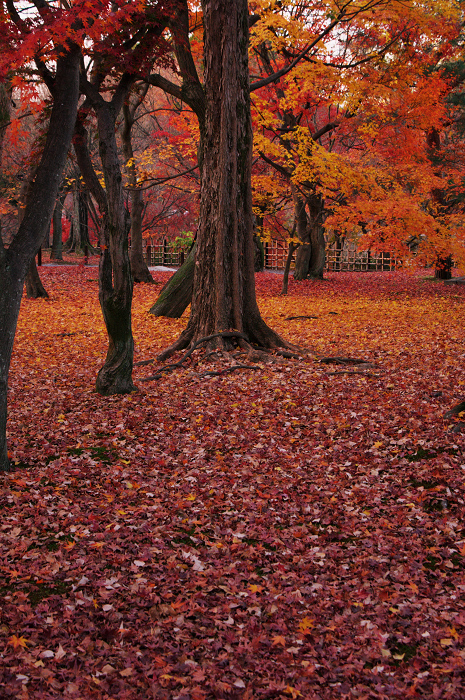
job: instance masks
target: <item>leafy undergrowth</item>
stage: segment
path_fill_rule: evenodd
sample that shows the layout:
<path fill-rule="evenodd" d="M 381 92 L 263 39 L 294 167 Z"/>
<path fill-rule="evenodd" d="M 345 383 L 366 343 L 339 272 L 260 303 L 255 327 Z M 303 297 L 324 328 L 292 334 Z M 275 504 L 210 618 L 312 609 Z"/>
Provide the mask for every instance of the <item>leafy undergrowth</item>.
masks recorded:
<path fill-rule="evenodd" d="M 100 398 L 92 387 L 106 350 L 106 336 L 98 307 L 96 269 L 46 268 L 42 273 L 51 300 L 23 301 L 11 373 L 9 436 L 14 472 L 0 477 L 0 549 L 2 613 L 0 625 L 0 697 L 5 698 L 69 698 L 81 700 L 212 699 L 465 698 L 465 553 L 463 428 L 461 417 L 445 419 L 444 413 L 464 397 L 464 289 L 397 273 L 333 273 L 323 282 L 292 282 L 288 298 L 278 297 L 281 277 L 269 273 L 256 276 L 262 315 L 284 338 L 314 351 L 306 357 L 213 376 L 204 373 L 225 363 L 190 363 L 154 382 L 139 383 L 139 392 L 125 397 Z M 175 339 L 187 320 L 156 319 L 146 313 L 168 273 L 157 272 L 158 287 L 138 286 L 135 291 L 134 318 L 136 361 L 149 359 Z M 369 364 L 345 365 L 318 362 L 328 356 L 362 358 Z M 160 368 L 156 363 L 134 369 L 136 382 Z"/>

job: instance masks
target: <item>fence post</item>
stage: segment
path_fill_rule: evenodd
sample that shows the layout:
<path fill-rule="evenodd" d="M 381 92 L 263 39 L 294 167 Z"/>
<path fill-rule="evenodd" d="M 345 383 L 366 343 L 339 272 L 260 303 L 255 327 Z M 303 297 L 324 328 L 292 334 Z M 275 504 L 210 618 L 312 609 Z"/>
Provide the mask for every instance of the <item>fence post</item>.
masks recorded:
<path fill-rule="evenodd" d="M 37 258 L 38 263 L 37 261 L 38 266 L 42 266 L 42 247 L 40 247 L 38 251 Z"/>
<path fill-rule="evenodd" d="M 151 266 L 152 262 L 151 257 L 151 252 L 152 252 L 150 243 L 146 247 L 146 256 L 147 266 Z"/>

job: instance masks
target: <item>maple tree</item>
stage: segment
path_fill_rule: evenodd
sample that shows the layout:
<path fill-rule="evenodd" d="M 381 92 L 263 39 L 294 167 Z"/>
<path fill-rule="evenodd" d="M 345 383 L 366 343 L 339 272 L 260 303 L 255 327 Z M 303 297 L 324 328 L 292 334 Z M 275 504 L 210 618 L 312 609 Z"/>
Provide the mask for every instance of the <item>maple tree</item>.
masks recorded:
<path fill-rule="evenodd" d="M 125 101 L 129 99 L 130 92 L 139 71 L 149 70 L 158 55 L 166 20 L 161 7 L 149 5 L 140 12 L 139 7 L 122 7 L 119 33 L 105 35 L 103 41 L 94 43 L 92 67 L 88 76 L 81 75 L 81 87 L 86 97 L 85 103 L 81 106 L 73 142 L 81 173 L 97 203 L 101 214 L 101 244 L 99 297 L 109 337 L 109 346 L 104 366 L 99 370 L 95 387 L 102 394 L 126 393 L 132 391 L 133 340 L 131 322 L 131 309 L 133 289 L 133 280 L 128 250 L 128 230 L 120 160 L 116 138 L 116 121 Z M 105 187 L 100 182 L 87 150 L 87 134 L 84 123 L 86 112 L 93 109 L 97 120 L 100 158 Z M 111 99 L 104 98 L 111 88 L 113 93 Z"/>
<path fill-rule="evenodd" d="M 290 65 L 300 47 L 310 45 L 312 52 L 278 83 L 272 83 L 255 95 L 253 100 L 256 135 L 256 152 L 279 174 L 273 178 L 265 171 L 255 178 L 256 193 L 266 201 L 281 196 L 286 184 L 295 209 L 295 231 L 301 243 L 296 253 L 295 278 L 321 277 L 324 265 L 325 220 L 330 213 L 327 229 L 350 235 L 358 228 L 369 229 L 370 241 L 377 247 L 394 243 L 393 248 L 402 248 L 399 220 L 406 240 L 416 230 L 432 176 L 424 146 L 424 132 L 439 124 L 443 115 L 438 76 L 431 73 L 432 67 L 447 55 L 460 27 L 458 5 L 437 3 L 433 15 L 430 3 L 411 6 L 393 2 L 344 6 L 339 26 L 334 26 L 330 42 L 310 42 L 318 32 L 319 16 L 308 16 L 298 3 L 287 16 L 263 29 L 257 23 L 253 46 L 255 63 L 262 73 L 274 73 L 281 64 Z M 416 170 L 423 169 L 416 182 L 412 176 L 413 164 Z M 443 16 L 443 23 L 438 26 L 438 16 Z"/>

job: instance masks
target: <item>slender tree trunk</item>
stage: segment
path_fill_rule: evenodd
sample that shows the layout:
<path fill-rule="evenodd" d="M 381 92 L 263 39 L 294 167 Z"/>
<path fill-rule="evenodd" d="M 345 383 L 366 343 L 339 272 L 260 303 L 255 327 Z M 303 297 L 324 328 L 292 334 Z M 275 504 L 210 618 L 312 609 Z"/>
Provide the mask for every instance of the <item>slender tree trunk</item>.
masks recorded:
<path fill-rule="evenodd" d="M 310 233 L 308 227 L 308 221 L 305 209 L 305 200 L 294 189 L 293 191 L 295 226 L 298 237 L 301 244 L 297 252 L 294 273 L 294 280 L 303 280 L 307 278 L 309 268 L 311 253 Z"/>
<path fill-rule="evenodd" d="M 105 362 L 98 374 L 95 387 L 101 395 L 124 394 L 135 390 L 132 378 L 134 344 L 131 323 L 131 311 L 133 287 L 128 248 L 128 230 L 115 128 L 118 111 L 111 102 L 96 98 L 93 106 L 97 116 L 99 139 L 99 149 L 105 183 L 105 190 L 101 185 L 93 166 L 87 146 L 87 131 L 79 119 L 77 123 L 73 143 L 78 164 L 85 183 L 97 203 L 102 218 L 100 234 L 101 255 L 99 269 L 99 300 L 109 339 L 109 344 Z"/>
<path fill-rule="evenodd" d="M 131 310 L 133 291 L 133 281 L 131 272 L 128 248 L 128 231 L 122 184 L 122 178 L 115 132 L 116 114 L 111 104 L 103 101 L 96 108 L 99 133 L 99 147 L 105 181 L 105 189 L 107 201 L 107 210 L 104 217 L 104 233 L 105 245 L 102 251 L 100 262 L 99 287 L 99 299 L 109 338 L 109 346 L 104 366 L 100 370 L 97 377 L 96 388 L 99 393 L 105 395 L 128 393 L 135 389 L 132 379 L 134 345 L 131 322 Z"/>
<path fill-rule="evenodd" d="M 134 282 L 138 283 L 143 282 L 153 284 L 154 281 L 143 255 L 143 241 L 142 228 L 144 204 L 143 199 L 143 194 L 141 190 L 135 190 L 131 192 L 131 212 L 130 210 L 131 224 L 130 228 L 131 234 L 130 263 Z"/>
<path fill-rule="evenodd" d="M 307 205 L 309 210 L 310 238 L 312 251 L 309 265 L 308 276 L 311 279 L 323 279 L 324 268 L 326 257 L 323 219 L 324 213 L 324 202 L 322 196 L 316 194 L 309 196 Z"/>
<path fill-rule="evenodd" d="M 9 369 L 18 316 L 23 292 L 24 276 L 12 274 L 12 268 L 7 269 L 8 262 L 4 260 L 0 266 L 0 327 L 2 331 L 0 335 L 0 471 L 9 471 L 6 431 L 7 419 L 7 396 Z"/>
<path fill-rule="evenodd" d="M 42 155 L 25 209 L 23 219 L 8 249 L 4 247 L 0 238 L 0 439 L 0 471 L 9 469 L 6 434 L 7 408 L 7 391 L 10 362 L 25 277 L 30 264 L 38 250 L 48 230 L 64 168 L 76 117 L 79 89 L 79 70 L 80 54 L 78 46 L 74 46 L 57 58 L 57 68 L 53 91 L 53 103 L 47 135 Z"/>
<path fill-rule="evenodd" d="M 202 0 L 204 27 L 204 86 L 206 97 L 205 137 L 201 183 L 200 224 L 191 313 L 188 324 L 178 341 L 160 355 L 161 360 L 202 337 L 222 331 L 234 329 L 245 334 L 251 344 L 271 348 L 286 345 L 279 336 L 266 325 L 261 316 L 256 302 L 254 272 L 253 220 L 251 190 L 252 131 L 251 127 L 248 61 L 248 13 L 247 0 L 239 0 L 233 3 L 222 0 Z M 216 347 L 231 347 L 229 339 L 222 338 L 212 341 Z"/>
<path fill-rule="evenodd" d="M 62 248 L 62 219 L 64 200 L 64 195 L 62 195 L 57 199 L 52 218 L 52 228 L 53 232 L 52 245 L 50 259 L 63 261 Z"/>
<path fill-rule="evenodd" d="M 137 188 L 137 175 L 132 145 L 131 134 L 134 123 L 134 114 L 138 104 L 130 105 L 126 102 L 123 107 L 124 119 L 124 126 L 122 130 L 122 140 L 128 178 L 128 183 L 131 188 L 130 195 L 131 206 L 130 210 L 131 222 L 131 237 L 130 260 L 132 275 L 135 283 L 143 282 L 152 284 L 154 280 L 143 257 L 142 218 L 144 206 L 143 199 L 143 194 L 141 190 Z"/>
<path fill-rule="evenodd" d="M 73 215 L 70 236 L 67 242 L 64 246 L 67 252 L 74 252 L 79 254 L 83 252 L 87 245 L 88 250 L 92 248 L 89 237 L 88 224 L 88 210 L 87 199 L 88 195 L 86 191 L 82 190 L 79 187 L 73 190 Z"/>
<path fill-rule="evenodd" d="M 262 272 L 264 269 L 264 248 L 263 243 L 259 235 L 254 234 L 253 238 L 254 242 L 254 268 L 255 272 Z"/>
<path fill-rule="evenodd" d="M 6 87 L 3 83 L 0 83 L 0 167 L 3 153 L 3 145 L 11 114 L 11 104 L 10 89 Z"/>
<path fill-rule="evenodd" d="M 196 245 L 194 244 L 182 266 L 179 268 L 163 287 L 157 300 L 148 312 L 154 315 L 172 318 L 180 318 L 192 300 L 192 296 L 195 266 L 196 249 Z"/>
<path fill-rule="evenodd" d="M 288 284 L 290 268 L 292 261 L 293 255 L 295 251 L 299 246 L 299 244 L 293 241 L 289 241 L 288 253 L 285 265 L 281 295 L 287 295 L 288 291 Z"/>
<path fill-rule="evenodd" d="M 33 258 L 28 270 L 25 280 L 26 292 L 27 297 L 31 299 L 44 298 L 50 298 L 40 278 L 37 267 L 35 258 Z"/>

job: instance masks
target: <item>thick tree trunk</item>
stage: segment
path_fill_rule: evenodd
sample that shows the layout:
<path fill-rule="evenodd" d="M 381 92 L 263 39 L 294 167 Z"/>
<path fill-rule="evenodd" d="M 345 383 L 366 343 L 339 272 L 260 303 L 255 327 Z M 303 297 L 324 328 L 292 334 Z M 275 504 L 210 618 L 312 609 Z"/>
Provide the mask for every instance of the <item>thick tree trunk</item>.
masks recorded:
<path fill-rule="evenodd" d="M 256 302 L 254 272 L 253 220 L 251 190 L 252 134 L 250 112 L 248 57 L 248 15 L 247 0 L 231 3 L 226 0 L 202 0 L 204 27 L 204 84 L 206 99 L 205 137 L 201 185 L 200 223 L 191 312 L 188 324 L 178 341 L 159 356 L 163 359 L 200 338 L 222 331 L 233 329 L 244 333 L 251 344 L 271 348 L 286 345 L 279 336 L 266 325 L 261 316 Z M 218 338 L 211 343 L 229 349 L 231 341 L 225 338 Z"/>
<path fill-rule="evenodd" d="M 0 239 L 0 444 L 0 471 L 9 469 L 6 434 L 7 408 L 7 385 L 13 345 L 25 277 L 29 266 L 48 231 L 70 143 L 76 116 L 79 91 L 79 67 L 80 53 L 77 46 L 73 46 L 58 58 L 56 75 L 53 90 L 53 103 L 47 135 L 42 155 L 19 228 L 7 250 Z"/>
<path fill-rule="evenodd" d="M 325 260 L 325 245 L 323 221 L 324 205 L 321 195 L 311 194 L 304 200 L 301 195 L 294 192 L 295 217 L 297 234 L 302 244 L 297 251 L 294 275 L 294 279 L 298 280 L 309 279 L 323 279 Z M 308 207 L 308 216 L 305 208 Z"/>
<path fill-rule="evenodd" d="M 37 267 L 35 257 L 30 264 L 25 280 L 26 292 L 27 297 L 31 299 L 44 298 L 50 298 L 40 278 Z"/>
<path fill-rule="evenodd" d="M 192 296 L 195 266 L 196 245 L 194 244 L 182 266 L 179 268 L 163 287 L 157 300 L 148 312 L 154 315 L 172 318 L 180 318 L 192 300 Z"/>

